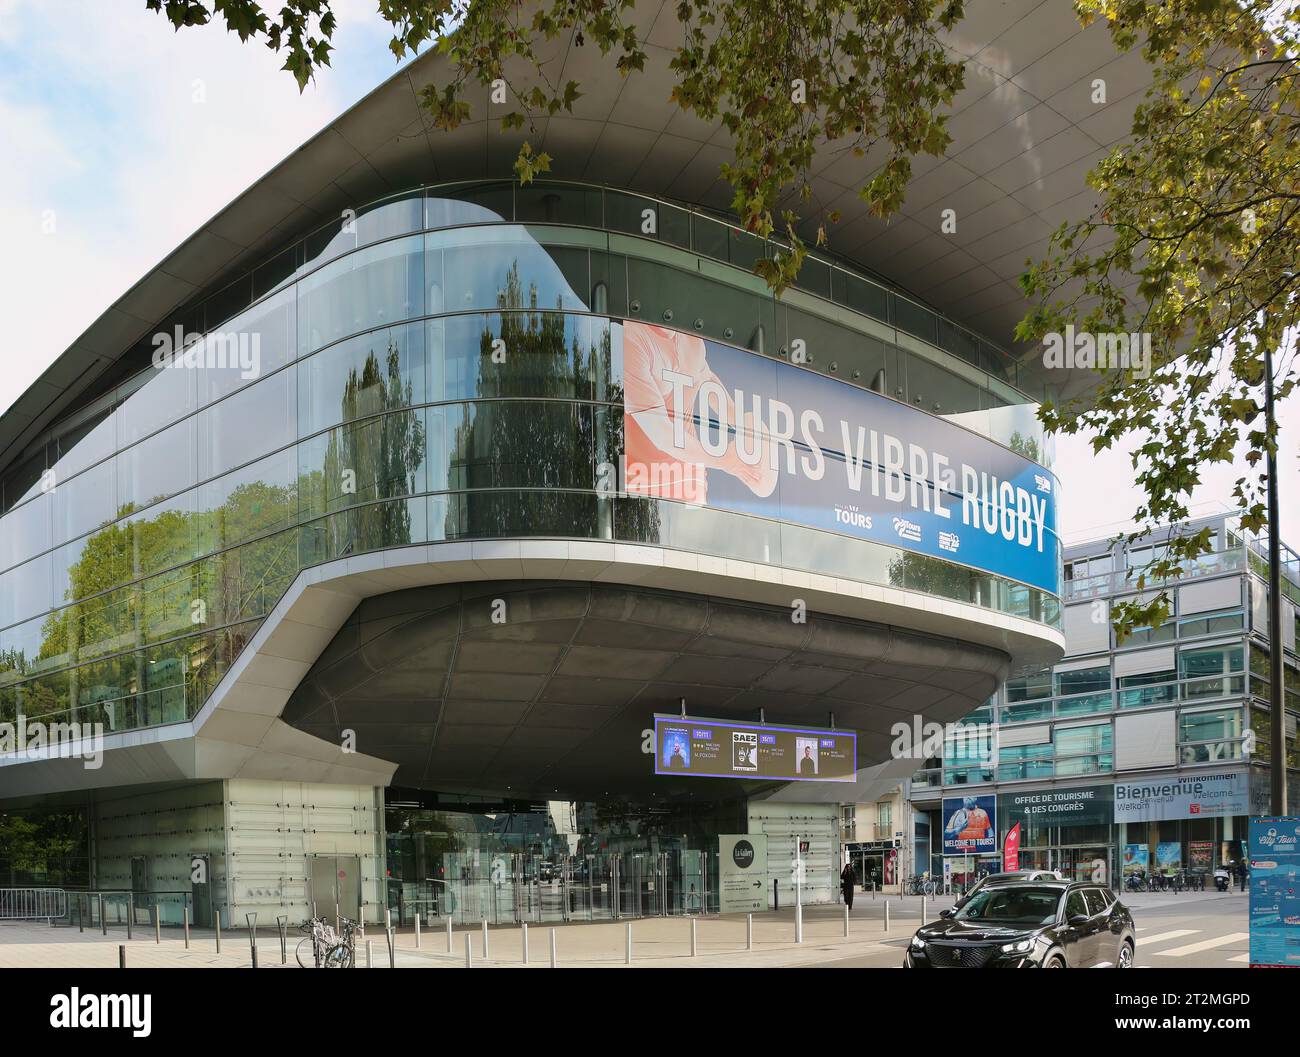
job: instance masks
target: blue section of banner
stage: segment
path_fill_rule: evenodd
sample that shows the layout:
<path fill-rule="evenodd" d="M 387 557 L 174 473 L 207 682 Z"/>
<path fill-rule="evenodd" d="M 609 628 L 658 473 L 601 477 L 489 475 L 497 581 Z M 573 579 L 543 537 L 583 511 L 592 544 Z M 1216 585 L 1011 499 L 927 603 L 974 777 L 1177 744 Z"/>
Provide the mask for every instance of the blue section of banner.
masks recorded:
<path fill-rule="evenodd" d="M 1249 820 L 1250 942 L 1250 961 L 1251 965 L 1300 967 L 1300 817 L 1256 817 Z"/>
<path fill-rule="evenodd" d="M 704 445 L 722 446 L 719 386 L 738 413 L 749 417 L 752 430 L 770 443 L 763 456 L 779 466 L 775 488 L 766 497 L 729 471 L 707 467 L 707 505 L 823 529 L 954 562 L 1059 594 L 1060 565 L 1056 507 L 1059 484 L 1053 473 L 1024 457 L 950 422 L 888 398 L 796 366 L 705 340 L 706 365 L 718 385 L 684 390 L 696 431 Z M 727 421 L 731 445 L 737 445 L 736 422 Z M 746 435 L 745 448 L 754 451 L 753 437 Z"/>

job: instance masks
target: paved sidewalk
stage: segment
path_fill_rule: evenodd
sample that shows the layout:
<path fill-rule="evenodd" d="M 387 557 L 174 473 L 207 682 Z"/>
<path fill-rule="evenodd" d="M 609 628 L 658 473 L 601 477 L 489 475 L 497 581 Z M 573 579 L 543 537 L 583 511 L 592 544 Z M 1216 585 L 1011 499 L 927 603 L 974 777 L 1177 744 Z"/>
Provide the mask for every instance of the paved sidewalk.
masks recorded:
<path fill-rule="evenodd" d="M 901 963 L 901 945 L 920 924 L 920 897 L 857 899 L 846 938 L 842 906 L 808 906 L 804 912 L 804 944 L 796 944 L 793 909 L 754 914 L 754 950 L 746 950 L 746 918 L 741 915 L 631 919 L 634 967 L 778 967 L 826 962 L 829 953 L 844 958 L 895 951 Z M 252 962 L 247 930 L 223 931 L 219 955 L 212 930 L 192 930 L 188 951 L 178 930 L 165 928 L 158 944 L 150 927 L 137 928 L 128 942 L 123 928 L 110 928 L 107 938 L 95 931 L 33 923 L 0 922 L 0 968 L 118 967 L 119 945 L 126 945 L 127 968 L 248 968 Z M 396 934 L 398 968 L 464 968 L 467 936 L 474 967 L 523 967 L 523 931 L 518 925 L 488 929 L 488 958 L 484 958 L 482 928 L 457 926 L 453 931 L 450 954 L 444 924 L 423 928 L 418 950 L 411 927 Z M 559 967 L 624 967 L 628 920 L 529 926 L 529 968 L 549 968 L 551 935 L 554 931 Z M 365 966 L 368 939 L 374 968 L 388 968 L 387 944 L 382 928 L 371 925 L 367 938 L 358 940 L 357 967 Z M 279 936 L 274 930 L 260 930 L 257 940 L 259 967 L 281 969 Z M 302 935 L 291 928 L 286 949 L 290 967 L 297 967 L 293 951 Z M 927 918 L 932 920 L 951 899 L 927 900 Z M 697 955 L 691 953 L 691 921 L 695 922 Z M 890 930 L 884 932 L 884 907 L 889 904 Z"/>

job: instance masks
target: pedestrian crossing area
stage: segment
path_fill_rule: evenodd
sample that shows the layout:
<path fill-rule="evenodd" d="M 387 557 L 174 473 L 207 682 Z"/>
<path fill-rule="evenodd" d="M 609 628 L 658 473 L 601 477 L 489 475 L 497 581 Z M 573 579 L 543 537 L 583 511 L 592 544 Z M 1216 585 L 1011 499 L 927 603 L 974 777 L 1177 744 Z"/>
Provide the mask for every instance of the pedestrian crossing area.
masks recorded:
<path fill-rule="evenodd" d="M 1249 964 L 1249 932 L 1231 931 L 1215 935 L 1208 930 L 1192 928 L 1179 928 L 1171 929 L 1158 926 L 1137 926 L 1138 964 L 1152 966 L 1178 964 L 1173 960 L 1204 956 L 1223 964 Z"/>

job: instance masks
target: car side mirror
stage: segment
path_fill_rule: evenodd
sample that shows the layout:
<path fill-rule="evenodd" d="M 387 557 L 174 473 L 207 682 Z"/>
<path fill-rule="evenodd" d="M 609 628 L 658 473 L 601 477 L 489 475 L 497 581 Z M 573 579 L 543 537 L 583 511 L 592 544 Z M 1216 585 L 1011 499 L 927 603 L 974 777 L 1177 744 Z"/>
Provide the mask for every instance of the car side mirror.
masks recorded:
<path fill-rule="evenodd" d="M 1073 927 L 1078 927 L 1087 924 L 1090 919 L 1086 914 L 1076 914 L 1068 918 L 1068 924 Z"/>
<path fill-rule="evenodd" d="M 956 908 L 952 907 L 941 909 L 939 917 L 944 918 L 952 918 L 955 914 Z"/>

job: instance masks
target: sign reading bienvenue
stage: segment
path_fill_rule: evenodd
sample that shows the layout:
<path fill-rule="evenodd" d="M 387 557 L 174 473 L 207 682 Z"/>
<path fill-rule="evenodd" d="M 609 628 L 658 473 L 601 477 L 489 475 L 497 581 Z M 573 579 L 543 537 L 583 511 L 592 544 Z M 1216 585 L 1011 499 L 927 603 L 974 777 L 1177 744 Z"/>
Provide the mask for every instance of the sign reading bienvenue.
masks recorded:
<path fill-rule="evenodd" d="M 1114 819 L 1115 823 L 1155 821 L 1248 814 L 1250 809 L 1248 779 L 1243 772 L 1212 772 L 1200 774 L 1135 782 L 1116 783 L 1114 794 Z"/>

